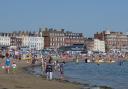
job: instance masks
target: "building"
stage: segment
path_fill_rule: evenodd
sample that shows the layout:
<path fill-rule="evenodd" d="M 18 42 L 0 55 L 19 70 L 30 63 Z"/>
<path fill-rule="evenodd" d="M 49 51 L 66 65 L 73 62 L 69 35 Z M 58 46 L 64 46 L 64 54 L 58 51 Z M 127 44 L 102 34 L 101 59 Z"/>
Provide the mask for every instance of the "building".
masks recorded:
<path fill-rule="evenodd" d="M 40 50 L 44 48 L 44 37 L 40 37 L 28 36 L 22 36 L 22 47 L 30 47 L 28 48 L 33 49 Z"/>
<path fill-rule="evenodd" d="M 128 39 L 127 35 L 122 34 L 124 33 L 118 32 L 111 32 L 111 34 L 106 36 L 106 43 L 108 48 L 111 49 L 121 49 L 127 46 L 128 44 L 128 40 L 126 39 Z"/>
<path fill-rule="evenodd" d="M 6 36 L 0 36 L 0 46 L 10 46 L 10 37 Z"/>
<path fill-rule="evenodd" d="M 92 38 L 87 38 L 85 42 L 85 44 L 87 48 L 88 51 L 96 51 L 105 52 L 105 42 L 101 40 Z"/>
<path fill-rule="evenodd" d="M 50 28 L 52 29 L 45 28 L 42 32 L 42 36 L 44 37 L 44 48 L 52 48 L 56 49 L 60 47 L 65 45 L 64 42 L 64 37 L 65 39 L 64 33 L 64 29 L 58 30 L 54 29 Z"/>
<path fill-rule="evenodd" d="M 45 41 L 44 46 L 46 48 L 52 48 L 56 49 L 63 46 L 70 46 L 74 44 L 84 44 L 84 37 L 82 33 L 75 33 L 67 31 L 68 32 L 64 32 L 64 29 L 59 29 L 61 30 L 50 28 L 51 29 L 46 28 L 44 29 L 40 29 L 39 33 L 44 37 L 44 43 Z"/>
<path fill-rule="evenodd" d="M 13 36 L 13 33 L 5 33 L 1 32 L 0 35 L 1 36 L 5 37 L 9 37 Z"/>
<path fill-rule="evenodd" d="M 105 52 L 105 42 L 98 39 L 94 39 L 94 47 L 93 51 L 96 51 Z"/>
<path fill-rule="evenodd" d="M 128 45 L 128 35 L 121 32 L 117 32 L 103 31 L 104 32 L 94 34 L 94 38 L 97 39 L 106 41 L 105 42 L 105 46 L 106 50 L 116 49 L 120 49 L 120 50 L 127 47 Z"/>
<path fill-rule="evenodd" d="M 76 55 L 84 53 L 85 55 L 87 53 L 87 49 L 85 45 L 83 44 L 74 44 L 70 46 L 64 46 L 59 48 L 59 51 L 63 53 L 65 53 L 65 52 L 69 54 L 76 54 Z"/>
<path fill-rule="evenodd" d="M 67 31 L 66 33 L 65 31 L 65 37 L 64 42 L 65 46 L 70 46 L 74 44 L 84 44 L 85 40 L 85 39 L 82 33 L 75 33 Z"/>
<path fill-rule="evenodd" d="M 22 39 L 20 37 L 16 36 L 18 34 L 12 33 L 2 33 L 4 32 L 0 33 L 0 45 L 5 46 L 12 46 L 21 47 L 22 43 Z"/>
<path fill-rule="evenodd" d="M 93 51 L 94 47 L 94 38 L 88 38 L 85 40 L 85 44 L 87 48 L 87 50 L 92 51 Z"/>
<path fill-rule="evenodd" d="M 10 46 L 14 46 L 19 48 L 22 47 L 22 38 L 20 37 L 10 37 Z"/>
<path fill-rule="evenodd" d="M 20 48 L 24 46 L 26 47 L 27 46 L 31 48 L 39 50 L 44 48 L 44 38 L 43 37 L 39 37 L 39 33 L 37 32 L 33 32 L 29 31 L 31 32 L 25 31 L 27 32 L 23 31 L 17 31 L 19 32 L 15 31 L 11 33 L 2 33 L 4 32 L 0 33 L 0 46 L 10 46 L 15 48 L 19 47 L 17 48 Z"/>

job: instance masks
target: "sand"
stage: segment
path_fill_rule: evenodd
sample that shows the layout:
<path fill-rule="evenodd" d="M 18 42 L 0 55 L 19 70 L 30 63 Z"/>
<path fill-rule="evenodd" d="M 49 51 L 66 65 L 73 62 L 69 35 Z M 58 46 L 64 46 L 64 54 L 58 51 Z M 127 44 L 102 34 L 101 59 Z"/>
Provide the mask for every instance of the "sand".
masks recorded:
<path fill-rule="evenodd" d="M 30 65 L 31 64 L 27 64 L 25 61 L 19 61 L 21 62 L 17 62 L 17 70 L 15 74 L 11 73 L 10 74 L 6 74 L 4 71 L 4 73 L 0 73 L 0 89 L 81 89 L 81 85 L 77 84 L 75 84 L 67 82 L 62 82 L 54 80 L 46 80 L 46 79 L 41 77 L 37 77 L 33 75 L 28 74 L 24 69 L 24 67 L 26 67 Z"/>

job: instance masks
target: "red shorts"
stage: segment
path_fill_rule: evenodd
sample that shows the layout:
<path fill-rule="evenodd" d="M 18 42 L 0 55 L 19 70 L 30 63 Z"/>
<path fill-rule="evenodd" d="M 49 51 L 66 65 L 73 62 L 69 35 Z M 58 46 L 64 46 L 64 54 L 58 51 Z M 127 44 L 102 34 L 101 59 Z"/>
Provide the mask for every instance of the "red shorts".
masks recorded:
<path fill-rule="evenodd" d="M 6 66 L 5 68 L 6 70 L 10 70 L 10 66 Z"/>

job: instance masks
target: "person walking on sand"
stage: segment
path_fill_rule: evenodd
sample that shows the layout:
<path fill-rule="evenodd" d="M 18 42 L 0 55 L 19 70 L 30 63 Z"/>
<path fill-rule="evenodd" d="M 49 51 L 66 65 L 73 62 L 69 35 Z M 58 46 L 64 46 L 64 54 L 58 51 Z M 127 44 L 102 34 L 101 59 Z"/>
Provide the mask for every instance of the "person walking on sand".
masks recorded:
<path fill-rule="evenodd" d="M 9 75 L 10 70 L 11 62 L 9 58 L 8 56 L 5 62 L 5 67 L 6 73 L 8 73 Z"/>
<path fill-rule="evenodd" d="M 53 78 L 53 68 L 52 59 L 51 56 L 46 66 L 47 79 L 50 80 L 54 79 Z"/>

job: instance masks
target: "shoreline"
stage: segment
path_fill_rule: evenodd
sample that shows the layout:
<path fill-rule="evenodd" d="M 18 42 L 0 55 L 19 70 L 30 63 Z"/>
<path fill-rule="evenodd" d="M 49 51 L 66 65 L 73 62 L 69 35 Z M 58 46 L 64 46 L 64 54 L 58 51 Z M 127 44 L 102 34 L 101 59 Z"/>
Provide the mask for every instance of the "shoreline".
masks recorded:
<path fill-rule="evenodd" d="M 68 79 L 67 78 L 63 80 L 62 80 L 58 78 L 54 78 L 53 81 L 55 81 L 65 83 L 69 83 L 74 84 L 80 86 L 80 88 L 78 89 L 113 89 L 113 88 L 106 86 L 104 86 L 100 85 L 102 86 L 93 85 L 82 83 Z M 37 77 L 36 74 L 33 73 L 30 68 L 32 67 L 30 66 L 28 66 L 24 68 L 27 73 L 31 75 L 33 75 Z M 39 76 L 37 73 L 38 77 L 42 78 L 46 80 L 46 77 L 43 75 L 42 77 L 41 73 Z M 36 66 L 35 64 L 35 67 L 40 66 L 38 63 Z M 72 62 L 74 61 L 69 61 Z M 66 63 L 68 63 L 67 61 Z"/>
<path fill-rule="evenodd" d="M 21 61 L 17 61 L 17 70 L 15 74 L 9 73 L 11 74 L 7 74 L 4 72 L 5 73 L 0 73 L 0 89 L 112 89 L 112 88 L 104 86 L 91 85 L 91 87 L 89 84 L 85 84 L 74 81 L 71 81 L 67 79 L 62 80 L 58 79 L 51 80 L 51 81 L 46 79 L 45 77 L 39 76 L 38 77 L 31 73 L 32 72 L 27 70 L 32 67 L 31 66 L 31 65 L 27 63 L 25 62 L 27 61 L 22 60 Z M 40 65 L 35 65 L 38 66 Z"/>

